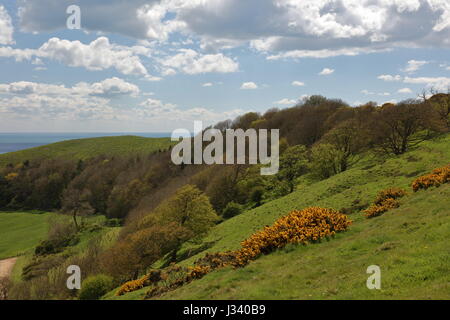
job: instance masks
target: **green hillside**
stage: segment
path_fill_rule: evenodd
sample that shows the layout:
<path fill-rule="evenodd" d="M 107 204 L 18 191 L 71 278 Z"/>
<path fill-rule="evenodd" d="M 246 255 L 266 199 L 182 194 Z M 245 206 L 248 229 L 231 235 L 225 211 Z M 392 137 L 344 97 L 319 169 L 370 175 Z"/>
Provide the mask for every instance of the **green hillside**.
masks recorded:
<path fill-rule="evenodd" d="M 46 239 L 49 219 L 54 213 L 40 213 L 18 212 L 0 212 L 0 259 L 18 256 L 35 247 L 40 241 Z"/>
<path fill-rule="evenodd" d="M 431 298 L 441 299 L 450 297 L 450 278 L 448 242 L 450 235 L 450 185 L 435 189 L 413 193 L 410 186 L 414 178 L 450 163 L 450 134 L 436 140 L 424 142 L 416 149 L 401 156 L 382 159 L 379 155 L 368 155 L 351 169 L 321 182 L 300 184 L 295 192 L 287 196 L 246 212 L 215 227 L 201 244 L 184 246 L 178 254 L 182 255 L 197 251 L 204 246 L 210 248 L 181 262 L 182 265 L 190 265 L 207 252 L 216 252 L 237 249 L 241 241 L 266 225 L 270 225 L 278 218 L 293 210 L 313 206 L 326 207 L 353 212 L 350 216 L 354 222 L 349 231 L 338 235 L 334 240 L 315 245 L 290 247 L 261 258 L 241 270 L 226 269 L 214 272 L 181 288 L 164 295 L 163 299 L 359 299 Z M 410 194 L 401 200 L 401 207 L 374 219 L 367 220 L 361 211 L 372 203 L 378 192 L 389 187 L 402 187 Z M 374 264 L 380 266 L 382 271 L 382 291 L 369 291 L 365 285 L 367 267 Z M 148 289 L 144 289 L 119 297 L 122 299 L 141 299 Z M 106 298 L 114 298 L 111 292 Z"/>
<path fill-rule="evenodd" d="M 19 163 L 27 160 L 61 158 L 76 159 L 86 159 L 101 155 L 119 155 L 142 154 L 146 154 L 169 148 L 172 144 L 169 138 L 148 138 L 133 136 L 119 136 L 115 137 L 108 137 L 92 138 L 64 141 L 52 144 L 10 153 L 0 155 L 0 167 L 10 163 Z"/>

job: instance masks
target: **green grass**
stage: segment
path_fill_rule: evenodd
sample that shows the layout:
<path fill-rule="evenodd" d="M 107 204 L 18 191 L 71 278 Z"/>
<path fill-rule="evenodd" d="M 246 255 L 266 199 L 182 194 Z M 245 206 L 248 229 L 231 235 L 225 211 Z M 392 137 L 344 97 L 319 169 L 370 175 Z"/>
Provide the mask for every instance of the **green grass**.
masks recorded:
<path fill-rule="evenodd" d="M 354 224 L 348 232 L 337 235 L 332 241 L 306 246 L 293 246 L 261 258 L 242 269 L 237 270 L 225 269 L 214 272 L 201 279 L 163 296 L 162 299 L 366 299 L 423 298 L 450 299 L 450 277 L 448 241 L 450 234 L 450 185 L 413 194 L 410 185 L 416 177 L 429 172 L 433 169 L 450 163 L 450 135 L 436 140 L 425 142 L 418 148 L 402 156 L 383 159 L 369 155 L 348 171 L 321 182 L 310 184 L 303 184 L 292 194 L 246 212 L 215 227 L 200 245 L 188 244 L 182 248 L 180 254 L 193 250 L 206 243 L 212 244 L 210 248 L 181 262 L 185 266 L 190 265 L 207 252 L 225 251 L 239 248 L 241 242 L 253 233 L 293 210 L 313 206 L 319 206 L 339 209 L 351 207 L 355 201 L 368 206 L 379 191 L 391 187 L 403 187 L 412 193 L 402 200 L 402 207 L 377 218 L 369 220 L 364 218 L 362 213 L 351 214 Z M 379 265 L 382 270 L 382 291 L 369 291 L 365 285 L 367 267 L 373 264 Z M 145 289 L 126 295 L 120 299 L 142 299 Z M 113 298 L 111 293 L 104 298 Z"/>
<path fill-rule="evenodd" d="M 49 224 L 48 225 L 49 219 L 54 213 L 41 213 L 19 212 L 0 212 L 0 259 L 2 259 L 19 256 L 34 248 L 40 241 L 46 238 Z"/>
<path fill-rule="evenodd" d="M 0 167 L 10 163 L 16 164 L 27 160 L 50 159 L 56 158 L 79 159 L 83 160 L 101 155 L 115 156 L 135 154 L 148 154 L 160 150 L 166 150 L 173 144 L 169 138 L 148 138 L 133 136 L 120 136 L 116 137 L 108 137 L 81 139 L 64 141 L 52 144 L 10 153 L 0 155 Z"/>

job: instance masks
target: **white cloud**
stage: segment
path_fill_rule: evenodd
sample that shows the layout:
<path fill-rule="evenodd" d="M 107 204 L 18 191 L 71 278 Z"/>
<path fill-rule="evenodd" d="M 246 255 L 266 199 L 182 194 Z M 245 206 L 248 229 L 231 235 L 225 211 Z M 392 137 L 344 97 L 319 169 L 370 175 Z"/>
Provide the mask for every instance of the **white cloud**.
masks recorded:
<path fill-rule="evenodd" d="M 411 94 L 414 92 L 409 88 L 401 88 L 403 89 L 399 89 L 398 92 L 400 94 Z"/>
<path fill-rule="evenodd" d="M 416 48 L 433 46 L 450 47 L 450 3 L 445 0 L 257 0 L 135 0 L 131 1 L 111 0 L 106 3 L 102 0 L 79 0 L 78 4 L 83 8 L 83 28 L 87 30 L 122 34 L 133 38 L 166 41 L 170 40 L 170 35 L 176 32 L 199 40 L 204 50 L 219 50 L 249 43 L 256 51 L 277 53 L 271 57 L 315 57 L 339 55 L 353 55 L 400 47 Z M 71 2 L 70 0 L 20 0 L 19 7 L 21 29 L 31 32 L 47 32 L 65 28 L 65 16 L 61 14 Z"/>
<path fill-rule="evenodd" d="M 305 86 L 305 83 L 300 81 L 294 81 L 290 84 L 293 86 L 297 86 L 300 87 Z"/>
<path fill-rule="evenodd" d="M 120 116 L 120 112 L 113 107 L 110 103 L 112 99 L 118 96 L 135 96 L 140 92 L 138 87 L 119 78 L 111 78 L 95 83 L 88 83 L 82 82 L 70 87 L 63 85 L 50 84 L 24 81 L 2 84 L 0 84 L 0 113 L 4 118 L 41 119 L 74 120 L 85 120 L 114 119 Z"/>
<path fill-rule="evenodd" d="M 325 68 L 318 74 L 324 76 L 325 76 L 333 74 L 335 71 L 334 69 L 326 68 Z"/>
<path fill-rule="evenodd" d="M 388 82 L 397 82 L 402 80 L 402 77 L 399 75 L 382 75 L 378 76 L 378 79 Z"/>
<path fill-rule="evenodd" d="M 281 105 L 294 105 L 298 102 L 297 101 L 292 99 L 291 99 L 286 98 L 282 99 L 278 101 L 274 102 L 274 104 Z"/>
<path fill-rule="evenodd" d="M 414 78 L 410 77 L 406 77 L 404 80 L 405 83 L 414 84 L 418 84 L 423 85 L 429 88 L 433 88 L 440 91 L 443 90 L 447 90 L 450 86 L 450 78 L 446 77 L 418 77 Z"/>
<path fill-rule="evenodd" d="M 360 92 L 366 95 L 374 95 L 375 93 L 370 91 L 366 89 L 365 89 Z"/>
<path fill-rule="evenodd" d="M 63 85 L 59 85 L 33 82 L 25 81 L 15 82 L 7 84 L 0 84 L 0 94 L 19 95 L 28 95 L 32 94 L 43 95 L 60 96 L 64 95 L 69 96 L 100 96 L 109 97 L 121 95 L 129 95 L 134 97 L 138 95 L 140 91 L 138 86 L 127 82 L 119 78 L 112 78 L 106 79 L 100 82 L 92 83 L 81 82 L 72 87 L 67 87 Z"/>
<path fill-rule="evenodd" d="M 407 73 L 413 73 L 417 71 L 425 65 L 430 63 L 428 62 L 430 61 L 423 61 L 413 60 L 409 60 L 406 67 L 403 71 Z"/>
<path fill-rule="evenodd" d="M 44 57 L 61 62 L 72 67 L 83 67 L 89 70 L 102 70 L 114 68 L 121 73 L 127 75 L 138 75 L 145 76 L 148 74 L 147 70 L 143 65 L 139 58 L 130 50 L 117 49 L 110 43 L 108 38 L 104 37 L 101 37 L 86 45 L 78 41 L 61 40 L 57 38 L 51 38 L 38 49 L 39 53 Z"/>
<path fill-rule="evenodd" d="M 240 89 L 245 90 L 251 90 L 258 89 L 258 85 L 256 83 L 252 82 L 245 82 L 242 84 Z"/>
<path fill-rule="evenodd" d="M 340 56 L 356 56 L 362 54 L 366 54 L 384 52 L 391 51 L 390 48 L 377 49 L 359 48 L 345 48 L 343 49 L 333 49 L 311 50 L 293 50 L 274 55 L 271 55 L 266 58 L 269 60 L 292 59 L 310 58 L 314 58 L 321 59 Z"/>
<path fill-rule="evenodd" d="M 364 90 L 363 90 L 360 92 L 366 95 L 372 95 L 385 96 L 389 96 L 392 95 L 388 92 L 384 92 L 378 93 L 370 91 L 366 89 Z"/>
<path fill-rule="evenodd" d="M 201 86 L 204 87 L 212 87 L 213 85 L 213 83 L 207 82 L 209 83 L 205 83 Z"/>
<path fill-rule="evenodd" d="M 78 0 L 76 4 L 82 8 L 82 27 L 84 30 L 105 33 L 111 33 L 125 35 L 133 38 L 163 41 L 167 40 L 170 34 L 186 27 L 183 21 L 166 18 L 172 6 L 169 1 L 149 0 L 135 0 L 131 1 L 115 0 L 110 0 L 106 2 L 103 0 Z M 66 28 L 66 8 L 74 2 L 70 0 L 21 0 L 19 3 L 19 15 L 21 28 L 25 31 L 30 32 L 50 32 Z"/>
<path fill-rule="evenodd" d="M 10 47 L 0 47 L 0 57 L 10 57 L 14 58 L 18 61 L 29 60 L 33 58 L 48 59 L 60 62 L 71 67 L 82 67 L 94 71 L 104 70 L 112 68 L 125 75 L 133 75 L 142 76 L 150 80 L 158 80 L 150 75 L 140 59 L 135 53 L 136 47 L 130 47 L 118 46 L 110 43 L 108 37 L 100 37 L 88 44 L 84 44 L 79 41 L 74 41 L 64 40 L 57 38 L 51 38 L 38 49 L 14 49 Z"/>
<path fill-rule="evenodd" d="M 190 130 L 195 120 L 199 120 L 203 122 L 204 126 L 212 125 L 224 119 L 234 118 L 244 113 L 244 110 L 240 109 L 235 109 L 230 111 L 220 112 L 201 107 L 187 108 L 181 108 L 175 104 L 167 103 L 157 99 L 148 99 L 132 110 L 133 115 L 129 115 L 130 117 L 134 116 L 141 120 L 146 121 L 150 120 L 173 124 L 180 128 L 182 127 L 187 128 Z"/>
<path fill-rule="evenodd" d="M 163 66 L 178 70 L 184 73 L 189 74 L 216 73 L 231 73 L 239 71 L 239 64 L 230 58 L 225 56 L 221 53 L 217 54 L 203 54 L 191 49 L 180 49 L 177 55 L 160 59 L 160 62 Z"/>
<path fill-rule="evenodd" d="M 0 5 L 0 44 L 4 44 L 5 45 L 14 43 L 13 37 L 14 29 L 11 18 L 8 13 L 6 9 L 3 5 Z"/>

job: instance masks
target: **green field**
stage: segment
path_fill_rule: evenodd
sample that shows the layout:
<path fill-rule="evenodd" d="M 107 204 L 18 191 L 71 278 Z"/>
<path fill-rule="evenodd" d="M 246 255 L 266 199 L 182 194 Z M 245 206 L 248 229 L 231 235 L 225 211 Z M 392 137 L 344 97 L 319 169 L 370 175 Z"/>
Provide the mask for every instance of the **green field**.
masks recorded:
<path fill-rule="evenodd" d="M 120 136 L 116 137 L 107 137 L 83 139 L 64 141 L 52 144 L 10 153 L 0 155 L 0 167 L 10 163 L 14 164 L 28 160 L 61 158 L 74 159 L 86 159 L 101 155 L 116 156 L 138 154 L 148 154 L 160 150 L 166 150 L 173 144 L 169 138 L 148 138 L 133 136 Z"/>
<path fill-rule="evenodd" d="M 55 214 L 51 213 L 40 213 L 18 212 L 0 212 L 0 259 L 19 256 L 34 248 L 40 241 L 45 239 L 47 235 L 49 218 Z"/>
<path fill-rule="evenodd" d="M 348 171 L 321 182 L 300 184 L 294 193 L 244 213 L 215 227 L 200 245 L 185 245 L 180 254 L 191 251 L 207 243 L 211 248 L 182 262 L 181 265 L 192 265 L 194 261 L 206 253 L 237 249 L 241 241 L 292 210 L 313 206 L 319 206 L 339 209 L 370 205 L 379 191 L 391 187 L 405 188 L 411 193 L 401 201 L 402 206 L 380 217 L 368 221 L 358 209 L 350 216 L 354 223 L 348 232 L 337 235 L 332 241 L 306 246 L 293 246 L 261 258 L 242 269 L 236 270 L 226 269 L 214 272 L 201 279 L 163 296 L 162 299 L 372 299 L 421 298 L 450 299 L 450 252 L 447 247 L 450 236 L 450 186 L 446 185 L 436 189 L 412 193 L 410 185 L 415 178 L 432 170 L 450 163 L 450 134 L 442 138 L 421 144 L 419 148 L 401 156 L 382 159 L 378 156 L 369 155 Z M 382 271 L 382 290 L 371 291 L 364 286 L 367 279 L 366 268 L 372 264 L 379 265 Z M 141 299 L 147 290 L 145 288 L 119 298 L 124 299 Z M 104 298 L 114 298 L 112 293 Z"/>

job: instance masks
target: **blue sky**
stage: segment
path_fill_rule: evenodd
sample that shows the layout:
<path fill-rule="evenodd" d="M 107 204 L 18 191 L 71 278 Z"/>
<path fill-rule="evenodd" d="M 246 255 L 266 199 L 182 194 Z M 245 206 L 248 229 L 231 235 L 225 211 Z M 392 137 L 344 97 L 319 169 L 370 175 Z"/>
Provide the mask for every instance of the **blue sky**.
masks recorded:
<path fill-rule="evenodd" d="M 192 129 L 194 119 L 210 124 L 250 111 L 263 112 L 272 107 L 287 108 L 309 95 L 321 94 L 331 98 L 341 98 L 353 106 L 373 100 L 380 103 L 414 98 L 425 89 L 434 88 L 445 92 L 450 85 L 450 3 L 446 0 L 192 0 L 134 0 L 130 1 L 76 0 L 0 0 L 0 132 L 167 132 L 179 128 Z M 74 4 L 81 8 L 81 30 L 69 30 L 66 25 L 68 6 Z"/>

